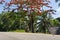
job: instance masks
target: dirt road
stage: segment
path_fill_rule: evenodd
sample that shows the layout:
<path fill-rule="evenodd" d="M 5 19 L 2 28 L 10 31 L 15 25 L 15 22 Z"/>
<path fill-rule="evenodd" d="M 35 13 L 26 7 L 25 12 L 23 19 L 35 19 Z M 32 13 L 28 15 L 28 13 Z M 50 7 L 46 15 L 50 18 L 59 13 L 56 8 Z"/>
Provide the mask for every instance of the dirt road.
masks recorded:
<path fill-rule="evenodd" d="M 0 32 L 0 40 L 60 40 L 60 35 L 53 35 L 47 34 L 35 33 L 23 33 L 11 32 Z"/>

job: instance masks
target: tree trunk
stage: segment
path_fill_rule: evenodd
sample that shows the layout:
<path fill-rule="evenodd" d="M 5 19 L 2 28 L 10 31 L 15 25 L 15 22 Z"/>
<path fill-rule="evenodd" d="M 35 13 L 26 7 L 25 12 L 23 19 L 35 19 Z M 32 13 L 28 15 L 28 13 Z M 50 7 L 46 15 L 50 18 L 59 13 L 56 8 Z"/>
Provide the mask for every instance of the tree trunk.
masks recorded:
<path fill-rule="evenodd" d="M 29 25 L 29 29 L 33 34 L 34 32 L 34 25 L 33 27 L 34 22 L 33 15 L 31 13 L 30 20 L 30 21 L 28 25 Z"/>
<path fill-rule="evenodd" d="M 33 15 L 31 15 L 31 30 L 33 34 L 34 32 L 34 25 L 33 27 L 34 22 Z"/>

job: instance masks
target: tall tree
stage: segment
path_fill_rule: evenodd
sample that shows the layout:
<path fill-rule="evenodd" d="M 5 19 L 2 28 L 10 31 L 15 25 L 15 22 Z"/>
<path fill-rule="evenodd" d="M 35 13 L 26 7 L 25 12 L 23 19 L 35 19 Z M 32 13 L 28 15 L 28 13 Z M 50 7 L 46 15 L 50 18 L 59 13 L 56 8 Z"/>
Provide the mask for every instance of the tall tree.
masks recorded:
<path fill-rule="evenodd" d="M 49 2 L 51 1 L 47 0 L 12 0 L 8 3 L 7 3 L 3 0 L 1 0 L 1 3 L 5 3 L 6 5 L 4 8 L 4 10 L 8 9 L 9 12 L 13 4 L 18 8 L 16 8 L 12 9 L 12 13 L 13 12 L 17 10 L 17 12 L 22 12 L 20 11 L 27 12 L 27 16 L 29 16 L 30 22 L 29 23 L 29 27 L 31 27 L 31 31 L 34 32 L 34 25 L 33 27 L 34 23 L 34 18 L 33 20 L 34 16 L 34 13 L 32 12 L 37 12 L 35 13 L 39 16 L 43 14 L 44 10 L 43 11 L 43 6 L 45 6 L 49 8 L 53 8 L 50 6 L 49 7 Z M 52 14 L 54 10 L 49 10 L 51 9 L 47 10 L 44 11 L 48 12 L 52 12 Z"/>

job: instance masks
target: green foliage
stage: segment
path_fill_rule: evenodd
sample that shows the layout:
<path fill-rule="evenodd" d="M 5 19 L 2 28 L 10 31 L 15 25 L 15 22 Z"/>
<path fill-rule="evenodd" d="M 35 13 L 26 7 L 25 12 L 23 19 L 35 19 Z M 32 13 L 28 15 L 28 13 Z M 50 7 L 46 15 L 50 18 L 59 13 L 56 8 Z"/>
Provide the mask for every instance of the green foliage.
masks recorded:
<path fill-rule="evenodd" d="M 60 22 L 58 20 L 54 19 L 55 20 L 51 20 L 51 23 L 53 27 L 55 26 L 59 26 L 60 24 Z"/>
<path fill-rule="evenodd" d="M 57 19 L 60 23 L 60 17 L 56 18 L 56 21 Z"/>
<path fill-rule="evenodd" d="M 48 13 L 47 13 L 44 11 L 40 17 L 39 21 L 40 20 L 39 24 L 38 22 L 38 27 L 36 28 L 38 28 L 37 32 L 39 32 L 48 33 L 49 31 L 48 32 L 48 27 L 51 27 L 52 26 L 50 21 L 52 17 L 52 15 Z"/>
<path fill-rule="evenodd" d="M 29 29 L 27 31 L 33 32 L 31 31 L 34 30 L 34 32 L 39 32 L 48 33 L 48 27 L 57 26 L 58 26 L 60 22 L 57 21 L 59 20 L 52 20 L 52 18 L 51 14 L 44 12 L 43 11 L 42 15 L 37 15 L 36 12 L 32 12 L 29 16 L 27 12 L 26 13 L 23 11 L 19 12 L 8 12 L 0 14 L 0 31 L 10 31 L 19 32 L 23 32 L 27 29 L 25 28 Z M 39 22 L 36 21 L 40 20 L 39 21 Z M 32 27 L 33 25 L 33 29 Z M 32 15 L 32 16 L 31 17 L 31 15 Z M 32 25 L 32 23 L 33 23 L 33 24 Z"/>
<path fill-rule="evenodd" d="M 21 30 L 16 29 L 18 30 L 8 31 L 11 32 L 24 32 L 26 31 L 21 29 Z"/>
<path fill-rule="evenodd" d="M 20 28 L 24 29 L 24 27 L 22 28 L 21 26 L 24 22 L 25 19 L 24 16 L 20 15 L 22 16 L 18 15 L 21 13 L 16 12 L 18 13 L 14 12 L 8 12 L 0 14 L 1 15 L 0 18 L 0 31 L 10 31 L 11 30 L 22 29 Z M 23 14 L 23 13 L 22 12 L 22 14 Z"/>
<path fill-rule="evenodd" d="M 19 5 L 18 3 L 16 6 L 17 6 L 17 8 L 19 8 L 19 9 L 17 9 L 18 12 L 14 12 L 15 11 L 15 9 L 12 9 L 12 12 L 7 12 L 0 14 L 0 31 L 16 31 L 19 32 L 20 30 L 22 32 L 25 30 L 25 27 L 27 31 L 31 31 L 31 32 L 43 32 L 43 33 L 47 33 L 48 32 L 48 27 L 51 27 L 51 26 L 58 26 L 59 25 L 59 22 L 57 20 L 51 20 L 52 17 L 51 17 L 52 15 L 50 14 L 51 12 L 54 13 L 53 10 L 46 10 L 45 11 L 43 10 L 43 6 L 51 7 L 46 4 L 44 2 L 41 4 L 41 7 L 39 7 L 40 4 L 37 4 L 37 7 L 32 9 L 34 9 L 34 12 L 26 12 L 30 10 L 27 10 L 27 11 L 23 11 L 23 5 Z M 11 7 L 12 5 L 11 5 L 11 1 L 10 4 L 6 5 L 7 8 L 6 9 L 8 8 L 9 9 L 9 7 Z M 39 8 L 42 8 L 41 10 L 41 12 L 39 12 L 40 11 Z M 59 0 L 56 0 L 57 3 Z M 37 9 L 35 13 L 35 9 Z M 32 5 L 32 8 L 34 5 Z M 27 9 L 30 9 L 29 7 Z M 37 15 L 39 13 L 40 15 Z M 45 2 L 47 2 L 47 0 Z M 35 2 L 33 4 L 35 4 Z M 39 22 L 37 22 L 38 20 Z M 44 5 L 42 6 L 42 5 Z M 20 6 L 22 6 L 20 7 Z M 23 29 L 21 30 L 21 29 Z M 14 2 L 15 2 L 15 1 Z M 38 2 L 38 1 L 37 1 Z M 5 2 L 4 2 L 5 3 Z M 1 3 L 0 3 L 1 4 Z M 13 3 L 14 4 L 14 3 Z M 60 5 L 60 4 L 59 5 Z M 29 6 L 29 5 L 28 5 Z M 30 5 L 31 6 L 31 5 Z M 21 7 L 22 7 L 22 8 Z M 9 11 L 9 10 L 8 10 Z M 27 29 L 28 29 L 28 30 Z"/>
<path fill-rule="evenodd" d="M 25 30 L 16 30 L 13 32 L 25 32 Z"/>

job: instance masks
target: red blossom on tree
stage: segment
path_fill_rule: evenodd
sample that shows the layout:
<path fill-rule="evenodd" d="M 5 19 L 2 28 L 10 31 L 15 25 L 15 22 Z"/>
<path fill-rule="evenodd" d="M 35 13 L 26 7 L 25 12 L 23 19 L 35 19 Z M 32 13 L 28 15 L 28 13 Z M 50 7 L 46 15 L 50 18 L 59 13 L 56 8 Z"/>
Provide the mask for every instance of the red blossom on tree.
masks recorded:
<path fill-rule="evenodd" d="M 14 9 L 19 10 L 22 8 L 25 8 L 27 10 L 23 10 L 27 12 L 28 12 L 28 8 L 30 8 L 30 11 L 35 11 L 36 8 L 38 15 L 42 13 L 42 9 L 40 9 L 44 6 L 49 7 L 47 8 L 51 8 L 53 7 L 49 6 L 50 1 L 48 0 L 12 0 L 8 3 L 7 4 L 8 8 L 7 6 L 8 9 L 11 5 L 15 4 L 13 5 L 17 5 L 17 8 Z M 5 0 L 0 0 L 1 2 L 5 2 Z M 24 3 L 26 5 L 23 7 Z M 47 9 L 46 11 L 48 11 Z"/>

